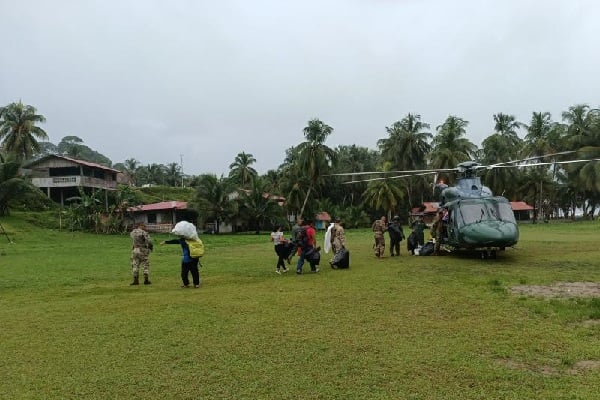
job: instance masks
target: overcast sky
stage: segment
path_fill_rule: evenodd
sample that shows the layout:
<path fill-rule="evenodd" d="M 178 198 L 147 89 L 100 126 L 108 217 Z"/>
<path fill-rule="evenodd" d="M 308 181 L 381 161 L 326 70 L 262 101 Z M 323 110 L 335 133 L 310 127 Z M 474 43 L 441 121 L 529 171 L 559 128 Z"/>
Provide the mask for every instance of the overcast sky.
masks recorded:
<path fill-rule="evenodd" d="M 66 135 L 80 136 L 85 144 L 117 163 L 133 157 L 143 164 L 182 162 L 185 174 L 228 173 L 228 166 L 241 151 L 255 155 L 258 173 L 277 168 L 285 158 L 285 149 L 304 141 L 302 130 L 309 120 L 317 117 L 335 129 L 325 144 L 331 146 L 356 144 L 376 149 L 377 140 L 387 136 L 384 129 L 410 112 L 418 114 L 435 129 L 450 113 L 469 121 L 468 138 L 478 145 L 493 129 L 492 115 L 499 112 L 514 114 L 521 122 L 528 122 L 533 111 L 550 111 L 556 121 L 571 104 L 586 103 L 597 108 L 600 103 L 600 1 L 594 0 L 253 0 L 168 0 L 71 0 L 0 0 L 2 48 L 0 55 L 0 106 L 20 100 L 37 108 L 48 120 L 42 125 L 55 145 Z"/>

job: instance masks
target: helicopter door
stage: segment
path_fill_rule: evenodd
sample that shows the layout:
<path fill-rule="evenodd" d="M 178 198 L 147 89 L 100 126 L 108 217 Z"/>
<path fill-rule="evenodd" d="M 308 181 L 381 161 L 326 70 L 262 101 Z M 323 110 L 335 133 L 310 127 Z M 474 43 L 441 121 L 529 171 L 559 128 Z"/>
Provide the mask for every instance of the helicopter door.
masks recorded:
<path fill-rule="evenodd" d="M 452 208 L 448 208 L 448 219 L 446 225 L 446 235 L 449 242 L 451 242 L 455 237 L 457 227 L 456 224 L 456 220 L 454 211 Z"/>

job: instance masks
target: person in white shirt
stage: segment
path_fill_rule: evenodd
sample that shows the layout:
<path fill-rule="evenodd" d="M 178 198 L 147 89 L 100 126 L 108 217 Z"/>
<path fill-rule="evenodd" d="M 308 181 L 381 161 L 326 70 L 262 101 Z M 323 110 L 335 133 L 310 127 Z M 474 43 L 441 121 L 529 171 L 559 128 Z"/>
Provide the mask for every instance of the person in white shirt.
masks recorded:
<path fill-rule="evenodd" d="M 272 233 L 271 231 L 270 240 L 273 242 L 275 251 L 278 256 L 278 259 L 275 273 L 279 274 L 283 271 L 284 273 L 288 271 L 284 261 L 288 256 L 286 249 L 286 241 L 280 225 L 277 225 Z"/>

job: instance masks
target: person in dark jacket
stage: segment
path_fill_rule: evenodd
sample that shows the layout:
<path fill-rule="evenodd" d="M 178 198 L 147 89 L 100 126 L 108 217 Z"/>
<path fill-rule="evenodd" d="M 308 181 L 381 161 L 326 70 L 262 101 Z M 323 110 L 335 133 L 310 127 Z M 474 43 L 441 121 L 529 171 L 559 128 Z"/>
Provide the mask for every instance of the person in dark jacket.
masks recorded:
<path fill-rule="evenodd" d="M 399 216 L 394 216 L 391 223 L 388 226 L 388 231 L 390 238 L 390 256 L 400 256 L 400 242 L 405 239 L 405 238 L 402 226 L 400 224 L 400 220 Z"/>
<path fill-rule="evenodd" d="M 178 239 L 174 239 L 160 242 L 161 245 L 170 244 L 180 244 L 182 250 L 181 273 L 182 284 L 182 288 L 188 288 L 190 283 L 189 280 L 189 273 L 191 272 L 193 280 L 194 287 L 199 289 L 200 285 L 200 278 L 198 266 L 199 266 L 199 258 L 194 258 L 190 256 L 190 251 L 187 243 L 184 237 L 179 237 Z"/>

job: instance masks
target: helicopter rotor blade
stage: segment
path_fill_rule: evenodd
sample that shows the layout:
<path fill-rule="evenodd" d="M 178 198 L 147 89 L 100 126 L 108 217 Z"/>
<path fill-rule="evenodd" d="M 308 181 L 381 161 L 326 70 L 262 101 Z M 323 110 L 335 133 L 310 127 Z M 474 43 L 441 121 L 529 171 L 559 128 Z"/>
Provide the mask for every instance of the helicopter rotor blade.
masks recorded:
<path fill-rule="evenodd" d="M 563 164 L 567 164 L 580 163 L 585 162 L 600 161 L 600 158 L 593 159 L 589 159 L 569 160 L 564 161 L 544 162 L 540 162 L 527 164 L 517 165 L 498 165 L 493 168 L 512 168 L 517 167 L 515 168 L 531 167 L 548 165 Z"/>
<path fill-rule="evenodd" d="M 576 151 L 564 151 L 562 152 L 553 153 L 549 154 L 546 154 L 538 156 L 533 156 L 521 159 L 504 162 L 488 165 L 482 165 L 474 167 L 477 169 L 491 169 L 499 167 L 504 167 L 502 166 L 513 164 L 517 164 L 532 160 L 556 156 L 570 154 L 578 152 Z"/>
<path fill-rule="evenodd" d="M 360 180 L 355 180 L 341 183 L 344 184 L 351 184 L 355 183 L 368 182 L 381 180 L 385 180 L 403 178 L 422 176 L 437 174 L 437 173 L 438 172 L 429 170 L 428 172 L 424 172 L 416 174 L 409 174 L 393 176 L 380 177 L 368 179 Z"/>
<path fill-rule="evenodd" d="M 457 168 L 446 168 L 442 169 L 432 169 L 410 170 L 403 170 L 381 171 L 365 171 L 359 172 L 339 173 L 329 174 L 323 176 L 350 176 L 373 175 L 398 174 L 409 174 L 408 176 L 418 175 L 422 173 L 452 172 L 457 170 Z"/>

